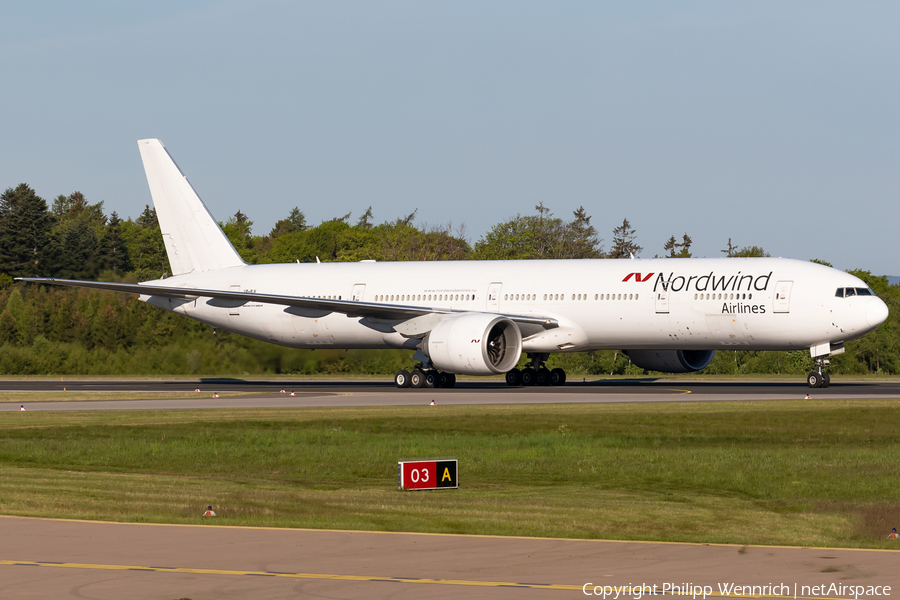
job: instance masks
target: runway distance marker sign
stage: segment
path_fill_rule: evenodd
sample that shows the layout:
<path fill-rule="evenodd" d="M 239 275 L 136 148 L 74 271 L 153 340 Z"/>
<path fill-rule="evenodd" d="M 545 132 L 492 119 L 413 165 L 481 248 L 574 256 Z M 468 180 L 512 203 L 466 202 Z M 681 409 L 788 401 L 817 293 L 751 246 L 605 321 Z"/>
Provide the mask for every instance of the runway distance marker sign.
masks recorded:
<path fill-rule="evenodd" d="M 413 490 L 434 489 L 458 489 L 458 461 L 454 459 L 434 461 L 398 461 L 398 484 L 401 489 Z"/>

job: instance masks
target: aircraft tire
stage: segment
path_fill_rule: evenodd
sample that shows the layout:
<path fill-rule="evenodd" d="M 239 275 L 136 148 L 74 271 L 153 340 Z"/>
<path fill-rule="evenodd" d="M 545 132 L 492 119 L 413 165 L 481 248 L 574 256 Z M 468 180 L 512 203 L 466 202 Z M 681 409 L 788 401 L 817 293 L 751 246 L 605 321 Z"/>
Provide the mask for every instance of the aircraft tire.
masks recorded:
<path fill-rule="evenodd" d="M 550 384 L 554 386 L 561 386 L 565 384 L 566 380 L 566 375 L 564 370 L 560 368 L 555 368 L 550 371 Z"/>
<path fill-rule="evenodd" d="M 456 377 L 454 373 L 441 372 L 439 378 L 440 376 L 440 387 L 445 388 L 451 388 L 455 386 L 456 381 Z"/>
<path fill-rule="evenodd" d="M 414 369 L 410 375 L 410 383 L 411 387 L 418 388 L 425 387 L 426 383 L 426 375 L 422 370 L 418 369 Z"/>
<path fill-rule="evenodd" d="M 437 388 L 441 387 L 441 375 L 438 371 L 434 370 L 429 370 L 424 373 L 425 384 L 424 382 L 424 387 L 429 388 Z"/>
<path fill-rule="evenodd" d="M 823 381 L 823 377 L 819 373 L 815 372 L 810 372 L 807 377 L 807 383 L 810 388 L 817 388 L 822 387 Z"/>
<path fill-rule="evenodd" d="M 536 384 L 537 380 L 537 372 L 532 367 L 527 367 L 521 371 L 521 381 L 522 385 L 526 386 L 532 386 Z"/>
<path fill-rule="evenodd" d="M 542 367 L 536 371 L 536 385 L 541 386 L 547 386 L 551 384 L 550 375 L 550 371 L 544 367 Z"/>
<path fill-rule="evenodd" d="M 400 370 L 395 374 L 394 381 L 398 388 L 406 388 L 410 386 L 410 375 L 408 371 L 404 370 Z"/>
<path fill-rule="evenodd" d="M 830 383 L 830 375 L 827 373 L 823 373 L 823 383 L 821 387 L 825 388 L 829 387 Z"/>
<path fill-rule="evenodd" d="M 510 386 L 515 387 L 522 385 L 521 373 L 516 367 L 506 373 L 505 376 L 506 383 Z"/>

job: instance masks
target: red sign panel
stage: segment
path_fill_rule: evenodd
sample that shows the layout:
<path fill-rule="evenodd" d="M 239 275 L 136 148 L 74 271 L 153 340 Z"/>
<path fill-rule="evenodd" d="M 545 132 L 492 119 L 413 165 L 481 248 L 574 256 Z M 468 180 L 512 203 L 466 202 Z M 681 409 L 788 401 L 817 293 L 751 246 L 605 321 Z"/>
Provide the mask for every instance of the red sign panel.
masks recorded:
<path fill-rule="evenodd" d="M 431 461 L 402 461 L 398 463 L 398 479 L 399 487 L 405 489 L 431 489 L 458 488 L 457 469 L 458 463 L 456 459 L 451 460 Z"/>

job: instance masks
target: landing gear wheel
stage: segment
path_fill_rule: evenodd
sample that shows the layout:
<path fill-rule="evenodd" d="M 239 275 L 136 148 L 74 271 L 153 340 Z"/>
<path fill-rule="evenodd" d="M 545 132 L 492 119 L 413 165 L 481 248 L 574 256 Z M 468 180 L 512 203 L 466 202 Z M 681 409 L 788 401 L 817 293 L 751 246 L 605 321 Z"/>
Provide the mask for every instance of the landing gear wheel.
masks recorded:
<path fill-rule="evenodd" d="M 429 388 L 436 388 L 441 387 L 441 382 L 440 373 L 435 370 L 429 370 L 424 373 L 425 380 L 424 387 Z"/>
<path fill-rule="evenodd" d="M 541 386 L 545 386 L 550 385 L 550 371 L 544 367 L 542 367 L 536 371 L 536 385 Z"/>
<path fill-rule="evenodd" d="M 408 371 L 404 370 L 400 370 L 395 374 L 394 381 L 398 388 L 406 388 L 410 386 L 410 375 Z"/>
<path fill-rule="evenodd" d="M 812 372 L 808 374 L 807 379 L 808 386 L 811 388 L 817 388 L 822 387 L 824 380 L 823 375 L 817 372 Z"/>
<path fill-rule="evenodd" d="M 425 374 L 422 370 L 418 369 L 414 369 L 410 375 L 410 385 L 415 388 L 420 388 L 425 387 Z"/>
<path fill-rule="evenodd" d="M 506 383 L 510 386 L 514 387 L 522 385 L 522 376 L 520 371 L 516 367 L 506 373 L 505 376 Z"/>
<path fill-rule="evenodd" d="M 522 385 L 527 386 L 534 386 L 537 382 L 537 371 L 529 366 L 521 371 L 521 381 Z"/>
<path fill-rule="evenodd" d="M 439 375 L 440 387 L 445 388 L 451 388 L 455 386 L 456 381 L 456 377 L 454 373 L 449 373 L 441 372 Z"/>
<path fill-rule="evenodd" d="M 555 368 L 550 371 L 550 381 L 551 385 L 556 386 L 561 386 L 565 384 L 566 380 L 566 375 L 564 370 L 560 368 Z"/>
<path fill-rule="evenodd" d="M 822 374 L 823 376 L 823 383 L 821 387 L 825 388 L 829 387 L 830 383 L 830 376 L 827 372 Z"/>

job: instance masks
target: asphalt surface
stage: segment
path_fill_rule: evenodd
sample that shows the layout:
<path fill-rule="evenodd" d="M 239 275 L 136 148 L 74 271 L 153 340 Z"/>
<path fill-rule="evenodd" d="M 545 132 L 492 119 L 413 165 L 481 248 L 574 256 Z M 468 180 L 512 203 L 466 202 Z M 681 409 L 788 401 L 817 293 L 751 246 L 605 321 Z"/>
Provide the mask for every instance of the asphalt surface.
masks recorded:
<path fill-rule="evenodd" d="M 786 400 L 806 398 L 900 398 L 900 381 L 878 382 L 833 381 L 829 388 L 809 389 L 804 382 L 734 381 L 683 381 L 661 380 L 572 381 L 561 387 L 510 387 L 498 381 L 462 381 L 451 389 L 399 389 L 389 382 L 367 381 L 278 381 L 223 379 L 165 380 L 28 380 L 0 380 L 0 393 L 17 392 L 50 392 L 60 394 L 60 401 L 27 402 L 26 410 L 101 410 L 320 406 L 399 406 L 435 403 L 452 405 L 481 404 L 602 403 Z M 129 400 L 104 400 L 103 395 L 112 392 L 128 392 L 146 394 L 145 398 Z M 21 404 L 13 400 L 0 405 L 0 411 L 17 410 Z M 87 398 L 79 394 L 74 402 L 65 395 L 73 392 L 92 392 Z M 176 398 L 154 398 L 160 394 L 176 394 Z M 214 394 L 244 394 L 215 398 Z"/>
<path fill-rule="evenodd" d="M 884 598 L 900 590 L 900 551 L 760 547 L 389 533 L 105 523 L 0 517 L 0 598 L 89 598 L 99 600 L 129 598 L 177 599 L 298 598 L 360 599 L 379 598 L 486 598 L 495 599 L 584 597 L 597 586 L 656 586 L 657 595 L 676 586 L 709 586 L 712 598 L 723 598 L 718 584 L 767 586 L 785 584 L 787 590 L 761 589 L 760 597 L 832 598 L 849 598 L 855 594 L 805 590 L 801 586 L 892 586 Z M 623 600 L 636 600 L 635 595 L 624 595 Z"/>

